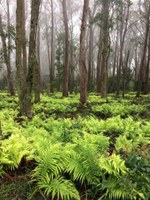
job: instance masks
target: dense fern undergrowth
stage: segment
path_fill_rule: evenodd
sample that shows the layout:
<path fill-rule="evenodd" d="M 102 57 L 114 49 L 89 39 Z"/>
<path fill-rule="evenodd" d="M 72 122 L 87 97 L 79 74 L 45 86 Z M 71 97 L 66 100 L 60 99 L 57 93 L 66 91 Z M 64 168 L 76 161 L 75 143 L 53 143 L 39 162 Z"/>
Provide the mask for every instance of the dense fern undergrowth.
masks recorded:
<path fill-rule="evenodd" d="M 51 96 L 42 94 L 41 103 L 33 105 L 33 119 L 29 121 L 26 117 L 18 117 L 17 97 L 10 97 L 4 93 L 0 93 L 0 134 L 0 200 L 18 200 L 16 199 L 25 200 L 43 199 L 52 200 L 86 200 L 137 199 L 143 199 L 148 200 L 150 196 L 150 104 L 149 106 L 150 99 L 149 95 L 136 99 L 134 94 L 128 94 L 124 99 L 120 98 L 115 98 L 113 94 L 108 97 L 107 101 L 94 94 L 89 95 L 87 104 L 84 108 L 79 105 L 79 95 L 71 95 L 66 98 L 62 98 L 61 94 L 57 93 Z"/>

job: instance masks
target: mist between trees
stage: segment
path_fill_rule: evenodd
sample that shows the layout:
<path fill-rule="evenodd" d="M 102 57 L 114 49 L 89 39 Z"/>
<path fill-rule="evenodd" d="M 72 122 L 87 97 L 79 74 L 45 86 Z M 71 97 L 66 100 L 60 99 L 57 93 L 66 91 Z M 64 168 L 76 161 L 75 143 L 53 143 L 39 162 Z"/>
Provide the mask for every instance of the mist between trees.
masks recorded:
<path fill-rule="evenodd" d="M 18 0 L 0 0 L 0 34 L 1 38 L 0 45 L 0 90 L 7 89 L 10 95 L 18 94 L 20 110 L 20 115 L 26 115 L 31 118 L 31 112 L 32 102 L 40 102 L 40 92 L 46 91 L 50 94 L 57 91 L 62 91 L 62 96 L 66 97 L 70 93 L 75 93 L 80 92 L 80 101 L 83 106 L 87 101 L 87 96 L 88 92 L 96 92 L 100 94 L 102 98 L 107 98 L 108 92 L 114 92 L 116 96 L 123 95 L 129 91 L 135 91 L 138 98 L 141 93 L 147 94 L 150 89 L 149 81 L 150 51 L 150 0 L 139 0 L 135 1 L 127 0 L 86 0 L 82 1 L 76 0 L 34 0 L 30 1 Z"/>

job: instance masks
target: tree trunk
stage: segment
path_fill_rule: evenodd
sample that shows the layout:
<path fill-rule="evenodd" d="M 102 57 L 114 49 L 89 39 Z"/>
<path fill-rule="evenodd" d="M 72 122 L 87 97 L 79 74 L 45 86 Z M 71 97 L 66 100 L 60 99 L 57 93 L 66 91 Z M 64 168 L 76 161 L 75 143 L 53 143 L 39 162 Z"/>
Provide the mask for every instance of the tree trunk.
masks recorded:
<path fill-rule="evenodd" d="M 97 79 L 96 83 L 97 87 L 97 93 L 100 93 L 101 91 L 101 76 L 100 78 L 101 72 L 101 57 L 102 53 L 101 55 L 102 47 L 102 31 L 100 28 L 99 40 L 98 44 L 98 48 L 97 63 Z"/>
<path fill-rule="evenodd" d="M 120 51 L 119 60 L 119 64 L 117 72 L 117 90 L 116 94 L 117 96 L 120 95 L 121 78 L 122 67 L 123 63 L 123 55 L 124 47 L 125 39 L 127 31 L 129 18 L 129 12 L 131 4 L 129 0 L 128 3 L 127 8 L 125 8 L 126 10 L 126 14 L 127 15 L 123 16 L 123 5 L 121 5 L 121 11 L 120 9 L 121 14 L 121 18 L 120 33 Z"/>
<path fill-rule="evenodd" d="M 148 44 L 148 54 L 146 66 L 146 71 L 144 85 L 144 89 L 143 90 L 144 94 L 148 94 L 148 91 L 149 87 L 147 86 L 149 86 L 148 82 L 149 84 L 149 79 L 150 65 L 150 29 L 149 31 L 149 37 L 148 41 L 149 39 Z"/>
<path fill-rule="evenodd" d="M 118 54 L 117 56 L 118 52 L 118 41 L 119 35 L 118 26 L 118 22 L 117 24 L 117 33 L 116 40 L 115 49 L 114 56 L 113 67 L 112 80 L 111 91 L 114 91 L 115 87 L 114 88 L 115 85 L 115 83 L 116 79 L 115 81 L 116 75 L 115 77 L 116 73 L 118 58 Z"/>
<path fill-rule="evenodd" d="M 102 55 L 101 72 L 101 97 L 103 98 L 107 98 L 107 87 L 108 71 L 108 58 L 110 49 L 109 44 L 109 0 L 103 0 L 102 3 L 102 21 L 103 19 L 102 26 Z"/>
<path fill-rule="evenodd" d="M 18 91 L 19 101 L 20 115 L 27 115 L 27 98 L 26 77 L 27 73 L 26 54 L 26 45 L 25 26 L 25 13 L 24 4 L 24 0 L 17 0 L 16 19 L 16 68 L 17 70 L 16 74 L 17 80 L 17 87 Z"/>
<path fill-rule="evenodd" d="M 53 89 L 54 85 L 54 19 L 53 4 L 53 0 L 51 0 L 51 60 L 50 75 L 50 93 L 53 93 L 54 91 L 54 87 Z"/>
<path fill-rule="evenodd" d="M 40 27 L 38 23 L 37 37 L 36 40 L 37 40 L 37 44 L 36 53 L 37 61 L 38 65 L 36 70 L 35 71 L 35 76 L 34 74 L 35 79 L 34 86 L 35 98 L 34 102 L 36 103 L 40 102 L 40 98 L 41 86 L 41 77 L 40 62 Z"/>
<path fill-rule="evenodd" d="M 14 86 L 13 84 L 12 71 L 10 57 L 10 35 L 8 32 L 8 46 L 7 46 L 5 33 L 4 33 L 3 29 L 3 25 L 1 15 L 0 13 L 0 34 L 2 41 L 4 62 L 5 62 L 7 70 L 7 78 L 8 90 L 11 96 L 15 95 Z M 10 24 L 9 13 L 8 16 L 8 20 L 7 18 L 8 24 L 8 30 L 10 26 Z M 9 9 L 6 11 L 9 12 Z"/>
<path fill-rule="evenodd" d="M 82 104 L 86 103 L 87 99 L 87 82 L 88 80 L 87 71 L 85 59 L 85 41 L 87 25 L 88 14 L 89 0 L 84 0 L 83 12 L 82 17 L 81 29 L 80 38 L 80 45 L 79 62 L 80 78 L 80 100 L 81 104 Z"/>
<path fill-rule="evenodd" d="M 128 50 L 126 59 L 125 66 L 123 68 L 123 86 L 122 97 L 124 98 L 125 97 L 126 83 L 127 75 L 126 74 L 128 66 L 129 59 L 130 53 L 130 51 Z"/>
<path fill-rule="evenodd" d="M 143 49 L 141 60 L 139 73 L 138 78 L 137 92 L 136 97 L 140 97 L 142 87 L 143 77 L 144 68 L 146 55 L 147 51 L 148 37 L 149 39 L 150 29 L 150 3 L 149 6 L 146 18 L 146 22 L 145 27 L 146 25 L 145 30 L 145 37 Z"/>
<path fill-rule="evenodd" d="M 64 58 L 63 79 L 63 96 L 66 97 L 68 96 L 68 84 L 69 68 L 69 35 L 68 22 L 67 9 L 66 4 L 66 0 L 62 0 L 63 14 L 64 23 L 65 31 L 65 51 L 64 49 L 65 53 Z"/>
<path fill-rule="evenodd" d="M 92 79 L 92 68 L 93 60 L 92 62 L 93 58 L 93 29 L 92 18 L 91 11 L 89 11 L 89 22 L 90 26 L 89 39 L 89 46 L 88 61 L 88 91 L 92 90 L 91 89 Z"/>
<path fill-rule="evenodd" d="M 31 5 L 31 16 L 30 29 L 29 46 L 29 50 L 28 67 L 27 84 L 27 92 L 28 96 L 27 109 L 27 113 L 30 118 L 31 114 L 32 98 L 32 93 L 33 87 L 35 83 L 35 79 L 38 77 L 39 71 L 39 65 L 37 60 L 36 51 L 36 42 L 37 34 L 38 20 L 39 14 L 40 0 L 32 0 Z"/>

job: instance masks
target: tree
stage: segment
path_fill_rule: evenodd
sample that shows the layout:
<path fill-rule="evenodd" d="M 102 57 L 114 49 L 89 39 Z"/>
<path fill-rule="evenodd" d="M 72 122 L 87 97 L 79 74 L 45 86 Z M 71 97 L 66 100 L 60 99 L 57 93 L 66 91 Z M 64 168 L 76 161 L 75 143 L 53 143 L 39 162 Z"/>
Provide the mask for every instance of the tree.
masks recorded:
<path fill-rule="evenodd" d="M 87 85 L 88 77 L 86 65 L 85 58 L 85 40 L 87 27 L 88 13 L 89 7 L 88 9 L 89 5 L 89 0 L 84 0 L 83 10 L 82 17 L 81 29 L 80 38 L 80 43 L 79 58 L 79 62 L 80 78 L 80 100 L 81 104 L 82 104 L 86 103 L 87 99 Z"/>
<path fill-rule="evenodd" d="M 146 73 L 149 72 L 149 57 L 148 55 L 147 70 L 146 67 L 145 61 L 147 53 L 147 48 L 149 41 L 148 43 L 150 31 L 150 3 L 148 4 L 148 8 L 149 9 L 145 8 L 145 11 L 148 11 L 144 14 L 146 14 L 145 32 L 145 36 L 144 41 L 143 50 L 141 60 L 139 73 L 138 78 L 137 92 L 136 96 L 139 97 L 141 93 L 142 85 L 142 84 L 144 81 L 146 75 L 147 77 Z M 148 78 L 147 79 L 148 81 Z"/>
<path fill-rule="evenodd" d="M 64 61 L 63 76 L 63 96 L 66 97 L 68 96 L 68 84 L 69 68 L 69 35 L 68 20 L 67 9 L 66 4 L 66 0 L 62 0 L 61 2 L 62 2 L 63 13 L 63 17 L 65 30 L 65 48 L 64 52 L 65 50 Z"/>
<path fill-rule="evenodd" d="M 121 74 L 123 66 L 123 54 L 124 50 L 125 38 L 127 33 L 128 27 L 129 18 L 129 14 L 131 3 L 131 1 L 129 0 L 127 0 L 127 2 L 120 1 L 119 4 L 119 16 L 118 16 L 120 20 L 120 47 L 119 58 L 119 62 L 117 72 L 117 90 L 116 95 L 118 96 L 120 94 L 121 78 Z"/>
<path fill-rule="evenodd" d="M 41 32 L 40 27 L 38 22 L 37 39 L 37 43 L 36 47 L 37 45 L 36 52 L 37 61 L 38 65 L 37 68 L 38 68 L 35 73 L 35 80 L 34 87 L 35 97 L 35 101 L 34 99 L 35 103 L 36 103 L 40 102 L 40 98 L 41 86 L 41 75 L 40 60 L 40 30 Z"/>
<path fill-rule="evenodd" d="M 32 96 L 33 85 L 35 87 L 38 80 L 39 76 L 39 64 L 37 58 L 36 51 L 37 33 L 38 24 L 39 10 L 40 5 L 41 1 L 42 0 L 32 0 L 31 5 L 31 15 L 30 30 L 29 45 L 29 49 L 28 66 L 27 83 L 27 92 L 28 96 L 27 107 L 27 114 L 30 118 L 31 114 Z M 38 92 L 37 88 L 35 91 L 36 92 Z"/>
<path fill-rule="evenodd" d="M 19 114 L 22 115 L 28 115 L 27 110 L 27 92 L 26 81 L 27 69 L 27 65 L 26 60 L 27 62 L 26 51 L 26 45 L 25 26 L 25 13 L 24 0 L 17 0 L 16 19 L 16 67 L 17 71 L 16 73 L 17 81 L 17 85 L 19 101 Z"/>
<path fill-rule="evenodd" d="M 109 0 L 102 0 L 102 54 L 101 71 L 101 97 L 103 98 L 107 98 L 107 86 L 108 70 L 108 58 L 110 49 L 109 44 Z"/>
<path fill-rule="evenodd" d="M 3 52 L 4 61 L 6 65 L 7 71 L 7 76 L 8 90 L 11 96 L 15 95 L 14 87 L 13 83 L 12 70 L 10 56 L 11 45 L 10 40 L 10 34 L 9 32 L 10 24 L 9 7 L 8 3 L 7 5 L 7 9 L 8 8 L 7 12 L 9 13 L 7 14 L 8 18 L 7 21 L 8 25 L 7 23 L 8 28 L 7 32 L 9 33 L 6 34 L 5 31 L 3 29 L 3 24 L 1 14 L 0 15 L 0 35 L 2 40 Z M 7 45 L 6 39 L 8 39 L 8 43 Z M 7 35 L 8 35 L 8 37 L 6 36 Z"/>
<path fill-rule="evenodd" d="M 51 56 L 50 71 L 50 93 L 53 93 L 54 92 L 53 88 L 54 84 L 54 13 L 53 8 L 54 10 L 53 4 L 53 0 L 51 0 Z"/>
<path fill-rule="evenodd" d="M 93 30 L 93 17 L 95 13 L 95 9 L 96 7 L 94 3 L 93 13 L 92 11 L 92 14 L 90 9 L 89 12 L 89 45 L 88 60 L 88 91 L 89 91 L 93 88 L 91 87 L 92 85 L 92 74 L 93 58 L 93 33 L 94 35 Z"/>

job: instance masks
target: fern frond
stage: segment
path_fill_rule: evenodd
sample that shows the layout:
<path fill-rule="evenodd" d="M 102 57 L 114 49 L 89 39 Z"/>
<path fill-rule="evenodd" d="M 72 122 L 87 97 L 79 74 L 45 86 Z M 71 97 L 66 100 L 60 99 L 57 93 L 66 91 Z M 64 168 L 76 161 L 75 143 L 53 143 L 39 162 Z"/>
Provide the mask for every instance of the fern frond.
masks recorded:
<path fill-rule="evenodd" d="M 125 161 L 121 159 L 122 158 L 118 155 L 114 154 L 111 155 L 113 156 L 107 157 L 101 156 L 99 160 L 100 167 L 107 172 L 107 173 L 117 175 L 115 176 L 127 173 L 128 170 L 126 166 L 125 165 Z"/>
<path fill-rule="evenodd" d="M 53 200 L 56 196 L 59 200 L 60 197 L 62 200 L 71 200 L 69 199 L 79 200 L 79 194 L 74 185 L 71 181 L 65 179 L 61 176 L 57 176 L 59 177 L 56 177 L 51 180 L 50 178 L 45 180 L 41 180 L 38 184 L 40 189 L 44 189 L 46 196 L 51 195 L 52 197 Z"/>

